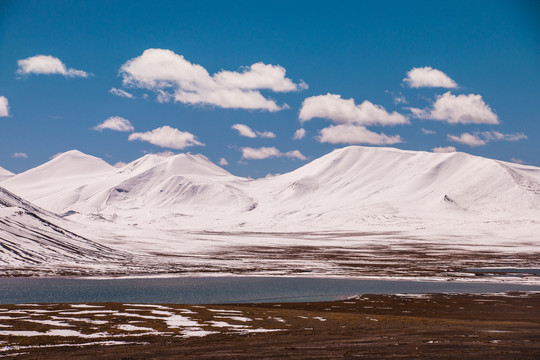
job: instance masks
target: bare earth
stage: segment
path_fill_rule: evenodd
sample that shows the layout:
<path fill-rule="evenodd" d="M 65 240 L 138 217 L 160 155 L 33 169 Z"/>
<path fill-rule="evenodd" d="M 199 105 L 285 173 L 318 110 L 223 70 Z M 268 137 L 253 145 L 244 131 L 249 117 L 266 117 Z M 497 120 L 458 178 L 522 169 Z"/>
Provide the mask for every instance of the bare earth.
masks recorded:
<path fill-rule="evenodd" d="M 83 304 L 0 305 L 0 357 L 23 359 L 287 359 L 534 359 L 540 358 L 540 293 L 509 293 L 477 295 L 438 294 L 421 296 L 393 295 L 364 295 L 342 301 L 309 303 L 251 304 L 195 306 L 188 305 Z M 37 336 L 23 336 L 28 331 L 43 333 Z"/>

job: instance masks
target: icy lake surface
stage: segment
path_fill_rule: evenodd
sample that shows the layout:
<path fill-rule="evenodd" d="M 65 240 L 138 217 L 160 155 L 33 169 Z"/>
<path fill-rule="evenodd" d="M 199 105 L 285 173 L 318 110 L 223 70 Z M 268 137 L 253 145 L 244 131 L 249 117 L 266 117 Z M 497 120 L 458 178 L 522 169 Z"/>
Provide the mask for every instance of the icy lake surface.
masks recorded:
<path fill-rule="evenodd" d="M 322 278 L 258 277 L 189 277 L 181 278 L 84 279 L 54 278 L 0 278 L 0 303 L 7 304 L 17 303 L 92 302 L 178 303 L 187 304 L 235 303 L 246 302 L 291 302 L 336 300 L 360 294 L 429 293 L 489 293 L 515 291 L 540 291 L 540 286 L 505 283 L 458 282 L 439 282 L 351 279 Z"/>

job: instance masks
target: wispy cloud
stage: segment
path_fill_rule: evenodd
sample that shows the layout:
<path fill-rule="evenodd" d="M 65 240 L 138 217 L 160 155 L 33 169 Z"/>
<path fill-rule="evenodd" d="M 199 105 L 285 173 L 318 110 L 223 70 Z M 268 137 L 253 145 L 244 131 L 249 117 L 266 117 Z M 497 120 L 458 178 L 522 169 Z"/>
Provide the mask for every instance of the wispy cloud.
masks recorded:
<path fill-rule="evenodd" d="M 244 159 L 259 160 L 263 159 L 279 157 L 294 158 L 301 160 L 305 160 L 307 159 L 299 150 L 295 150 L 283 153 L 274 147 L 265 147 L 257 148 L 245 147 L 241 148 L 242 154 L 242 158 Z"/>
<path fill-rule="evenodd" d="M 134 128 L 130 121 L 124 118 L 117 116 L 112 116 L 107 119 L 93 128 L 94 130 L 101 131 L 105 129 L 109 129 L 114 131 L 125 132 L 133 132 Z"/>
<path fill-rule="evenodd" d="M 436 147 L 431 150 L 435 153 L 447 153 L 456 152 L 456 148 L 452 146 L 447 146 L 445 147 Z"/>
<path fill-rule="evenodd" d="M 136 140 L 145 141 L 157 146 L 174 149 L 183 149 L 190 146 L 204 146 L 204 144 L 198 141 L 195 135 L 188 132 L 183 132 L 169 126 L 163 126 L 147 132 L 135 133 L 130 134 L 128 139 L 132 141 Z"/>
<path fill-rule="evenodd" d="M 489 106 L 483 100 L 481 95 L 472 94 L 456 96 L 447 91 L 445 94 L 438 96 L 431 109 L 427 109 L 409 108 L 414 116 L 421 119 L 429 119 L 443 121 L 453 124 L 461 123 L 462 124 L 499 124 L 498 117 Z"/>
<path fill-rule="evenodd" d="M 29 156 L 25 153 L 23 152 L 20 152 L 12 154 L 12 157 L 17 158 L 22 158 L 27 159 L 28 157 Z"/>
<path fill-rule="evenodd" d="M 397 95 L 393 97 L 394 104 L 398 105 L 402 104 L 406 104 L 408 103 L 406 99 L 403 95 Z"/>
<path fill-rule="evenodd" d="M 485 145 L 489 142 L 496 141 L 508 141 L 512 142 L 527 139 L 527 137 L 524 133 L 505 134 L 495 131 L 488 131 L 484 132 L 476 132 L 472 134 L 468 133 L 463 133 L 460 135 L 447 135 L 448 139 L 452 141 L 458 142 L 472 147 L 476 147 Z"/>
<path fill-rule="evenodd" d="M 248 126 L 244 124 L 234 124 L 231 128 L 237 131 L 238 131 L 239 135 L 250 138 L 275 138 L 276 136 L 273 132 L 267 131 L 260 131 L 254 130 Z"/>
<path fill-rule="evenodd" d="M 428 129 L 426 129 L 422 128 L 421 130 L 424 135 L 432 135 L 436 134 L 436 131 Z"/>
<path fill-rule="evenodd" d="M 413 88 L 432 87 L 451 88 L 455 88 L 458 86 L 456 82 L 443 72 L 439 70 L 435 69 L 431 67 L 421 67 L 417 68 L 414 68 L 407 72 L 407 76 L 403 80 L 409 87 Z"/>
<path fill-rule="evenodd" d="M 109 91 L 110 94 L 121 97 L 128 98 L 134 98 L 134 96 L 130 93 L 124 90 L 112 87 Z"/>
<path fill-rule="evenodd" d="M 522 160 L 517 158 L 512 157 L 511 159 L 511 163 L 512 162 L 519 164 L 524 164 L 526 163 Z"/>
<path fill-rule="evenodd" d="M 388 125 L 405 124 L 409 123 L 408 119 L 403 115 L 394 111 L 390 113 L 386 111 L 384 107 L 372 103 L 366 100 L 360 104 L 356 106 L 354 99 L 344 99 L 339 95 L 327 93 L 329 94 L 309 97 L 304 100 L 299 114 L 299 119 L 303 122 L 316 118 L 321 118 L 328 119 L 336 123 L 341 124 L 376 125 Z"/>
<path fill-rule="evenodd" d="M 45 75 L 52 75 L 56 74 L 71 78 L 79 77 L 86 78 L 90 76 L 91 74 L 84 71 L 66 67 L 66 66 L 59 58 L 48 55 L 38 55 L 20 60 L 17 61 L 18 67 L 17 74 L 22 75 L 38 74 Z"/>
<path fill-rule="evenodd" d="M 223 166 L 227 166 L 228 165 L 228 161 L 224 158 L 221 158 L 219 161 L 219 165 Z"/>
<path fill-rule="evenodd" d="M 260 91 L 265 90 L 276 92 L 286 92 L 306 89 L 307 85 L 303 82 L 295 83 L 290 79 L 286 77 L 286 70 L 278 65 L 271 65 L 260 62 L 243 68 L 239 71 L 221 71 L 212 75 L 201 65 L 191 63 L 182 56 L 166 49 L 147 49 L 141 56 L 131 59 L 122 65 L 120 72 L 123 77 L 124 85 L 147 89 L 156 92 L 159 102 L 173 101 L 187 104 L 210 105 L 224 108 L 247 109 L 259 109 L 273 112 L 288 108 L 287 104 L 279 105 L 273 100 L 262 95 Z"/>

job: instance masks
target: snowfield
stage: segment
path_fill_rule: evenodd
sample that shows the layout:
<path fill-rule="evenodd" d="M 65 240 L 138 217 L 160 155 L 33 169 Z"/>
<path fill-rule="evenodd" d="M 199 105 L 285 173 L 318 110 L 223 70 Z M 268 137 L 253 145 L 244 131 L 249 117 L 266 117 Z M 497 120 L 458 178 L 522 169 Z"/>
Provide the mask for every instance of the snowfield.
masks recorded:
<path fill-rule="evenodd" d="M 0 259 L 9 270 L 4 275 L 39 273 L 58 274 L 56 267 L 61 263 L 72 272 L 85 275 L 106 274 L 165 273 L 295 274 L 365 276 L 410 276 L 434 278 L 463 267 L 540 267 L 540 168 L 479 157 L 463 153 L 434 153 L 383 148 L 353 146 L 336 150 L 287 174 L 255 180 L 234 176 L 201 155 L 181 154 L 168 157 L 147 155 L 120 168 L 115 168 L 101 159 L 74 150 L 65 153 L 42 165 L 0 181 L 0 187 L 8 190 L 0 192 Z M 60 250 L 43 243 L 43 232 L 64 246 L 73 247 L 74 251 Z"/>

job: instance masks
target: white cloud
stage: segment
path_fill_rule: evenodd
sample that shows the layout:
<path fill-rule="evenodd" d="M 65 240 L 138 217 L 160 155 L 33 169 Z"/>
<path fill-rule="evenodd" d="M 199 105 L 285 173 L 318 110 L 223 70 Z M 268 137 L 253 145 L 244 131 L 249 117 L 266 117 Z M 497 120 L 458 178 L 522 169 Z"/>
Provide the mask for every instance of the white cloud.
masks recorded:
<path fill-rule="evenodd" d="M 238 131 L 241 136 L 252 138 L 256 138 L 258 136 L 257 135 L 249 126 L 242 124 L 235 124 L 231 126 L 231 128 Z"/>
<path fill-rule="evenodd" d="M 422 128 L 421 130 L 424 135 L 431 135 L 436 134 L 436 131 Z"/>
<path fill-rule="evenodd" d="M 459 136 L 455 135 L 447 135 L 448 139 L 452 141 L 457 142 L 473 147 L 482 146 L 486 144 L 486 141 L 482 139 L 476 134 L 463 133 Z"/>
<path fill-rule="evenodd" d="M 109 92 L 110 93 L 117 96 L 127 98 L 134 98 L 134 96 L 130 93 L 124 90 L 116 88 L 115 89 L 114 87 L 110 89 Z"/>
<path fill-rule="evenodd" d="M 461 123 L 462 124 L 499 124 L 498 117 L 489 106 L 483 100 L 481 95 L 472 94 L 456 96 L 447 91 L 445 94 L 438 96 L 431 109 L 427 110 L 414 108 L 409 108 L 415 117 L 423 119 L 430 119 L 444 121 L 453 124 Z"/>
<path fill-rule="evenodd" d="M 276 138 L 276 134 L 270 131 L 266 131 L 266 130 L 262 132 L 256 131 L 259 137 L 262 138 Z"/>
<path fill-rule="evenodd" d="M 48 55 L 37 55 L 29 58 L 19 60 L 17 61 L 18 67 L 17 74 L 23 75 L 38 74 L 50 75 L 57 74 L 72 78 L 77 77 L 81 77 L 86 78 L 92 75 L 84 71 L 71 68 L 67 68 L 65 64 L 63 64 L 61 60 L 55 57 Z"/>
<path fill-rule="evenodd" d="M 130 134 L 128 139 L 131 141 L 135 140 L 146 141 L 154 145 L 167 148 L 178 149 L 184 149 L 185 147 L 198 145 L 200 146 L 204 146 L 204 144 L 198 141 L 195 135 L 188 132 L 183 132 L 168 126 L 164 126 L 147 132 Z"/>
<path fill-rule="evenodd" d="M 17 153 L 12 154 L 12 157 L 17 158 L 23 158 L 27 159 L 28 157 L 29 156 L 25 153 L 21 152 Z"/>
<path fill-rule="evenodd" d="M 211 105 L 224 108 L 247 109 L 258 109 L 270 111 L 278 111 L 288 107 L 286 104 L 280 106 L 273 100 L 262 95 L 260 90 L 268 90 L 276 92 L 281 92 L 301 90 L 307 87 L 303 82 L 296 84 L 290 79 L 285 77 L 286 72 L 284 68 L 278 65 L 268 65 L 259 63 L 243 68 L 241 72 L 223 71 L 211 75 L 203 66 L 189 62 L 183 56 L 166 49 L 148 49 L 140 56 L 129 60 L 122 66 L 120 71 L 125 85 L 147 89 L 156 92 L 160 102 L 174 101 L 188 104 Z"/>
<path fill-rule="evenodd" d="M 0 117 L 6 117 L 10 116 L 9 113 L 9 108 L 8 99 L 4 96 L 0 96 Z"/>
<path fill-rule="evenodd" d="M 224 158 L 221 158 L 219 161 L 219 165 L 225 166 L 228 165 L 228 161 Z"/>
<path fill-rule="evenodd" d="M 147 154 L 151 154 L 162 157 L 169 157 L 174 156 L 177 154 L 173 152 L 168 150 L 159 152 L 145 151 L 144 149 L 143 153 Z"/>
<path fill-rule="evenodd" d="M 276 136 L 273 132 L 267 131 L 257 131 L 252 129 L 248 126 L 243 124 L 234 124 L 231 128 L 238 131 L 241 136 L 252 138 L 260 137 L 261 138 L 275 138 Z"/>
<path fill-rule="evenodd" d="M 306 158 L 300 151 L 296 150 L 283 153 L 274 147 L 267 147 L 255 148 L 245 147 L 241 148 L 242 154 L 242 159 L 247 159 L 258 160 L 270 158 L 281 157 L 295 158 L 301 160 L 306 160 Z"/>
<path fill-rule="evenodd" d="M 295 158 L 301 160 L 307 160 L 307 158 L 298 150 L 294 150 L 282 154 L 282 156 L 288 157 L 291 158 Z"/>
<path fill-rule="evenodd" d="M 127 165 L 127 163 L 120 161 L 116 163 L 113 166 L 117 168 L 121 168 Z"/>
<path fill-rule="evenodd" d="M 445 147 L 436 147 L 431 150 L 435 153 L 447 153 L 456 152 L 456 148 L 452 146 L 447 146 Z"/>
<path fill-rule="evenodd" d="M 348 125 L 334 125 L 320 130 L 320 135 L 317 139 L 321 142 L 336 144 L 340 143 L 345 144 L 361 144 L 384 145 L 394 144 L 403 142 L 399 135 L 389 136 L 382 133 L 381 134 L 373 132 L 362 126 Z"/>
<path fill-rule="evenodd" d="M 281 153 L 277 148 L 273 147 L 265 147 L 257 148 L 245 147 L 241 148 L 242 154 L 242 158 L 247 159 L 264 159 L 274 157 L 278 157 Z"/>
<path fill-rule="evenodd" d="M 449 77 L 443 72 L 439 70 L 428 67 L 422 67 L 418 68 L 414 68 L 407 72 L 407 77 L 402 80 L 408 85 L 408 86 L 412 88 L 431 87 L 454 88 L 458 86 L 456 82 Z"/>
<path fill-rule="evenodd" d="M 297 85 L 290 79 L 286 77 L 286 70 L 282 67 L 278 65 L 268 65 L 260 62 L 244 68 L 242 72 L 220 71 L 213 76 L 217 83 L 224 87 L 254 90 L 263 89 L 268 89 L 277 92 L 286 92 L 303 90 L 308 88 L 307 84 L 302 81 Z"/>
<path fill-rule="evenodd" d="M 304 138 L 306 134 L 306 130 L 303 128 L 301 128 L 295 131 L 293 139 L 295 140 L 299 140 Z"/>
<path fill-rule="evenodd" d="M 329 119 L 336 123 L 343 124 L 374 125 L 386 125 L 407 124 L 409 121 L 405 116 L 396 112 L 389 113 L 381 106 L 373 104 L 366 100 L 359 105 L 355 104 L 354 99 L 343 99 L 338 95 L 327 93 L 329 94 L 309 97 L 304 100 L 300 111 L 299 118 L 302 122 L 315 118 L 322 118 Z"/>
<path fill-rule="evenodd" d="M 473 147 L 486 145 L 488 142 L 497 141 L 508 141 L 512 142 L 527 139 L 527 137 L 524 133 L 505 134 L 495 131 L 488 131 L 484 132 L 476 132 L 472 134 L 468 133 L 463 133 L 459 136 L 455 135 L 449 135 L 447 136 L 449 140 L 465 144 Z"/>
<path fill-rule="evenodd" d="M 109 129 L 114 131 L 127 132 L 133 132 L 134 128 L 130 121 L 124 118 L 117 116 L 112 116 L 107 119 L 102 123 L 98 125 L 93 128 L 94 130 L 101 131 L 105 129 Z"/>

